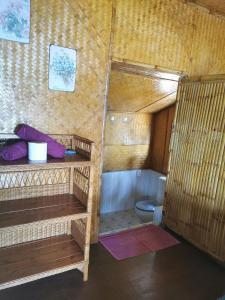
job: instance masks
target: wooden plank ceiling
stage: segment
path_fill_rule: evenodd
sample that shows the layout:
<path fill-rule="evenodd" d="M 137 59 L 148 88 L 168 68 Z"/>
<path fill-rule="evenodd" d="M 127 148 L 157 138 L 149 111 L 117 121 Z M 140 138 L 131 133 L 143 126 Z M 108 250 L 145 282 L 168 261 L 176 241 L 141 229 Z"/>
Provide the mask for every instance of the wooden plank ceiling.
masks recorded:
<path fill-rule="evenodd" d="M 109 92 L 108 101 L 108 110 L 110 111 L 150 113 L 155 112 L 164 108 L 170 105 L 176 101 L 176 93 L 178 82 L 176 81 L 165 79 L 145 76 L 112 70 L 110 80 Z"/>

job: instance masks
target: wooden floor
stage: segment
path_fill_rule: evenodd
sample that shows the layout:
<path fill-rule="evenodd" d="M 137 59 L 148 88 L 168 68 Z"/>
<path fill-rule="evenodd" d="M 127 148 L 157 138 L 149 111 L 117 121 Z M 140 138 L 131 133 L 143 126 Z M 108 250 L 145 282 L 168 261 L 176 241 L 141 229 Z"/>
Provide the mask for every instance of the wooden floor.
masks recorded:
<path fill-rule="evenodd" d="M 6 290 L 0 291 L 0 300 L 7 300 L 68 300 L 140 300 L 215 300 L 219 297 L 225 294 L 225 269 L 218 265 L 209 257 L 187 243 L 183 241 L 181 244 L 159 252 L 145 255 L 125 260 L 120 262 L 113 259 L 107 251 L 100 245 L 93 245 L 91 251 L 90 275 L 87 283 L 82 283 L 82 274 L 78 271 L 71 271 L 34 282 Z"/>

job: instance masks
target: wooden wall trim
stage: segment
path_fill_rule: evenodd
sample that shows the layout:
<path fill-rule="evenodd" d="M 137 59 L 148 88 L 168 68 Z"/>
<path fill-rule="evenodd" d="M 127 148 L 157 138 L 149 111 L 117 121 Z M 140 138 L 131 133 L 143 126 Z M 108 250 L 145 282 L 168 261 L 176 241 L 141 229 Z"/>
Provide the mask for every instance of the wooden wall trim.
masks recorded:
<path fill-rule="evenodd" d="M 214 8 L 215 7 L 213 7 L 209 5 L 204 4 L 200 1 L 196 0 L 182 0 L 182 2 L 190 5 L 195 6 L 199 8 L 204 10 L 206 12 L 217 17 L 224 18 L 225 18 L 225 14 L 224 12 Z"/>
<path fill-rule="evenodd" d="M 181 83 L 195 83 L 210 82 L 224 82 L 225 78 L 225 74 L 217 74 L 213 75 L 197 76 L 193 76 L 181 78 Z"/>
<path fill-rule="evenodd" d="M 174 104 L 154 114 L 153 113 L 152 122 L 151 140 L 150 149 L 150 166 L 153 170 L 164 174 L 168 174 L 169 151 L 170 140 L 172 127 L 173 122 L 176 108 L 176 105 Z"/>

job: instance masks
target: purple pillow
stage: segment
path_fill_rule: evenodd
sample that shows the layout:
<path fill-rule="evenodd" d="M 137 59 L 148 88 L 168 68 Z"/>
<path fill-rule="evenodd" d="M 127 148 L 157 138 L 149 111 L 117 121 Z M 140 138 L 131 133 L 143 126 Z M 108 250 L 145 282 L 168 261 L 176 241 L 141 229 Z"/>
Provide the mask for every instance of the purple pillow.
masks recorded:
<path fill-rule="evenodd" d="M 21 141 L 14 144 L 6 146 L 3 147 L 1 151 L 2 158 L 5 160 L 14 160 L 22 158 L 27 156 L 27 146 L 26 142 Z"/>
<path fill-rule="evenodd" d="M 18 136 L 23 139 L 27 141 L 32 141 L 47 142 L 47 153 L 53 157 L 56 158 L 63 158 L 64 156 L 65 150 L 65 146 L 59 143 L 47 135 L 39 131 L 32 127 L 25 124 L 20 124 L 16 129 L 15 131 Z"/>

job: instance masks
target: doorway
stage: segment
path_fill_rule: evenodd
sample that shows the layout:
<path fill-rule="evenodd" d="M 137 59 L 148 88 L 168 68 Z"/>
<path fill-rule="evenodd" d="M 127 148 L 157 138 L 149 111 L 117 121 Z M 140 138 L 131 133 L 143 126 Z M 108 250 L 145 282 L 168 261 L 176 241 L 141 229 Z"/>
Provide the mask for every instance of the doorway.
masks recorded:
<path fill-rule="evenodd" d="M 100 235 L 106 234 L 144 225 L 153 222 L 153 218 L 145 220 L 137 214 L 136 207 L 138 201 L 149 201 L 162 208 L 165 184 L 165 170 L 158 169 L 154 167 L 154 160 L 152 154 L 156 155 L 157 147 L 155 147 L 159 140 L 167 150 L 171 131 L 167 128 L 172 120 L 174 115 L 170 112 L 166 118 L 166 133 L 163 137 L 157 136 L 155 124 L 158 119 L 156 115 L 160 111 L 174 104 L 176 100 L 177 85 L 181 74 L 175 73 L 170 73 L 149 68 L 118 62 L 113 62 L 110 78 L 104 140 L 104 153 L 100 212 Z M 164 148 L 163 165 L 166 166 L 166 151 Z"/>

